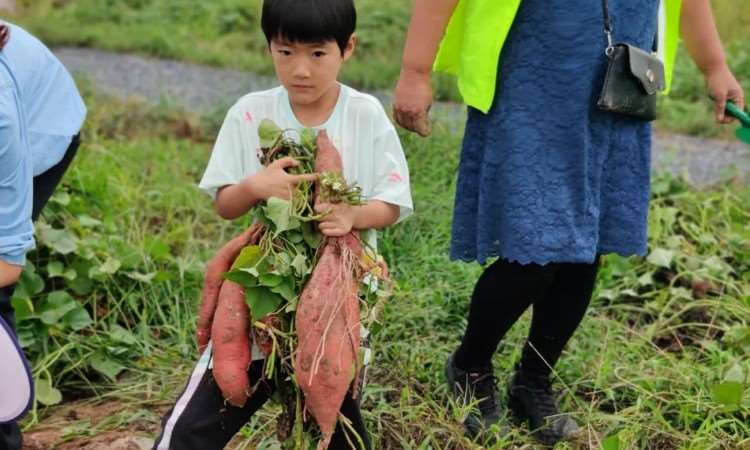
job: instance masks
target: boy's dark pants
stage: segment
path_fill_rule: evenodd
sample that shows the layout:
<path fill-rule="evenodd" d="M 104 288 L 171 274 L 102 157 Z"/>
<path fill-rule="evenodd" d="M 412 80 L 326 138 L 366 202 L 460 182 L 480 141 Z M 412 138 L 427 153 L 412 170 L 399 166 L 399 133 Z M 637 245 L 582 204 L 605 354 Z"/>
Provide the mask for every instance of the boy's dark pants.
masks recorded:
<path fill-rule="evenodd" d="M 262 381 L 243 408 L 227 406 L 209 367 L 211 349 L 207 349 L 192 373 L 187 385 L 174 406 L 162 419 L 162 432 L 154 445 L 153 450 L 219 450 L 224 448 L 232 438 L 265 403 L 273 393 L 275 387 Z M 360 447 L 356 436 L 345 430 L 338 424 L 328 450 L 370 450 L 371 447 L 357 401 L 348 393 L 340 412 L 352 422 L 352 426 L 364 443 L 364 447 Z M 262 361 L 254 361 L 248 371 L 249 378 L 252 384 L 261 378 L 263 367 Z M 348 444 L 348 439 L 354 443 L 354 447 Z"/>
<path fill-rule="evenodd" d="M 74 157 L 80 144 L 79 136 L 75 135 L 62 160 L 54 166 L 33 179 L 33 207 L 32 218 L 35 222 L 48 201 Z M 0 450 L 20 450 L 22 446 L 22 439 L 20 429 L 16 423 L 0 425 Z M 0 288 L 0 316 L 7 322 L 11 329 L 15 331 L 15 319 L 11 303 L 15 285 Z"/>

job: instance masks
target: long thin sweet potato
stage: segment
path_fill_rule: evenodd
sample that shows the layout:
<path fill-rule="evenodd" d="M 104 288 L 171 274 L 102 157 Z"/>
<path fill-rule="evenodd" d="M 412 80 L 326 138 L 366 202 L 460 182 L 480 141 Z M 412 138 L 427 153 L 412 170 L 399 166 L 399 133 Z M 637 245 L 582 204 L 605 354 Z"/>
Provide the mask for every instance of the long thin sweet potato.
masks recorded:
<path fill-rule="evenodd" d="M 358 286 L 358 273 L 362 250 L 358 236 L 354 232 L 339 238 L 327 238 L 323 246 L 321 256 L 314 269 L 311 278 L 303 290 L 298 305 L 295 323 L 298 340 L 294 371 L 298 383 L 305 396 L 305 406 L 315 419 L 323 436 L 317 449 L 322 450 L 327 448 L 334 431 L 341 405 L 358 371 L 357 359 L 360 334 Z M 315 166 L 316 172 L 342 172 L 341 157 L 324 132 L 318 134 L 318 150 Z"/>
<path fill-rule="evenodd" d="M 326 245 L 311 278 L 300 297 L 296 318 L 298 345 L 295 361 L 295 374 L 299 385 L 305 396 L 305 406 L 317 422 L 323 436 L 319 449 L 326 449 L 334 430 L 340 408 L 352 382 L 356 375 L 356 360 L 359 349 L 359 310 L 357 280 L 353 277 L 351 269 L 347 275 L 342 268 L 352 265 L 344 262 L 344 255 L 349 251 L 338 239 Z"/>
<path fill-rule="evenodd" d="M 207 265 L 201 297 L 201 303 L 198 316 L 196 335 L 199 351 L 203 352 L 211 337 L 212 323 L 221 286 L 224 281 L 222 275 L 228 271 L 242 249 L 247 245 L 256 243 L 260 237 L 263 229 L 262 225 L 256 224 L 251 227 L 222 247 Z"/>
<path fill-rule="evenodd" d="M 225 399 L 233 406 L 243 407 L 251 393 L 247 371 L 251 361 L 250 328 L 250 312 L 245 300 L 244 289 L 239 285 L 230 281 L 225 281 L 221 287 L 212 329 L 213 339 L 213 375 Z"/>

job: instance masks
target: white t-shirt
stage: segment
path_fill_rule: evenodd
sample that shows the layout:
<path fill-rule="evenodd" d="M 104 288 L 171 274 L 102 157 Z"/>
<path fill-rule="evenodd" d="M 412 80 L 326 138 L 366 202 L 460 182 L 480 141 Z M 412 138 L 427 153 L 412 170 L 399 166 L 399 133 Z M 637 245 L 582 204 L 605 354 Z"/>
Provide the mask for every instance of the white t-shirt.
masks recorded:
<path fill-rule="evenodd" d="M 325 129 L 342 157 L 344 178 L 350 183 L 355 183 L 361 188 L 365 200 L 378 200 L 398 206 L 400 210 L 399 222 L 413 212 L 408 168 L 401 144 L 395 129 L 379 101 L 372 96 L 341 85 L 339 97 L 330 118 L 315 130 Z M 228 112 L 215 143 L 211 157 L 199 187 L 214 198 L 219 188 L 229 185 L 234 185 L 263 169 L 257 155 L 260 146 L 257 131 L 258 126 L 263 119 L 270 119 L 283 129 L 303 130 L 304 126 L 295 117 L 285 88 L 279 87 L 273 89 L 248 94 L 241 98 Z M 369 245 L 376 249 L 376 234 L 370 231 L 366 238 Z"/>

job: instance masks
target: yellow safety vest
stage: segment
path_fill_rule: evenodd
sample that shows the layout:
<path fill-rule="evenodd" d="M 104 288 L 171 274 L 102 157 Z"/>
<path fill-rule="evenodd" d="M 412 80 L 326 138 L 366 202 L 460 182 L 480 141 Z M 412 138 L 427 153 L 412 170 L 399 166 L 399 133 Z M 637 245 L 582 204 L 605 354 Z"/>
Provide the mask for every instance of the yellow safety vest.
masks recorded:
<path fill-rule="evenodd" d="M 518 10 L 521 0 L 460 0 L 451 18 L 440 46 L 434 67 L 435 71 L 450 73 L 457 76 L 459 90 L 466 104 L 486 113 L 490 110 L 495 95 L 497 72 L 499 57 Z M 681 0 L 663 0 L 666 14 L 664 56 L 667 90 L 671 84 L 674 64 L 678 46 Z"/>

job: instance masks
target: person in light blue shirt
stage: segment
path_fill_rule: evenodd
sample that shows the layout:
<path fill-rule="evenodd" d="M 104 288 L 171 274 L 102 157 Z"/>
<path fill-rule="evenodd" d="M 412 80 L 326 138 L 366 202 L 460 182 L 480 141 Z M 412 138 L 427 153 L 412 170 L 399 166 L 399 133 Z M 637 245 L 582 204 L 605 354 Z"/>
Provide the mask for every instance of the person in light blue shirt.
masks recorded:
<path fill-rule="evenodd" d="M 26 260 L 26 253 L 34 248 L 33 221 L 38 217 L 73 158 L 79 145 L 79 133 L 86 114 L 86 108 L 70 74 L 46 46 L 22 28 L 9 23 L 0 22 L 0 316 L 13 330 L 15 321 L 10 299 Z M 0 425 L 0 450 L 21 450 L 21 431 L 15 423 Z"/>

